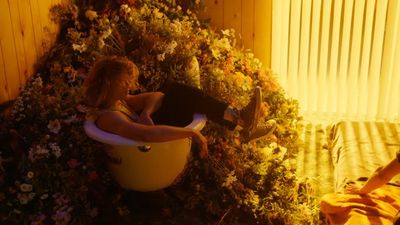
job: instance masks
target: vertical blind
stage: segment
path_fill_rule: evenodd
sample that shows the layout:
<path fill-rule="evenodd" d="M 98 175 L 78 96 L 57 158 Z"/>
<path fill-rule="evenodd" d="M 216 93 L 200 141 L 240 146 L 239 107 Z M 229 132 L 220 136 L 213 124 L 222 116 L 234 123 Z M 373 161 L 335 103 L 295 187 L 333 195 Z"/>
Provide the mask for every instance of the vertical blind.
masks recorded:
<path fill-rule="evenodd" d="M 372 120 L 386 120 L 391 121 L 400 120 L 400 0 L 273 0 L 272 7 L 272 29 L 271 68 L 278 76 L 282 85 L 289 96 L 299 100 L 301 110 L 305 116 L 309 116 L 325 118 Z"/>

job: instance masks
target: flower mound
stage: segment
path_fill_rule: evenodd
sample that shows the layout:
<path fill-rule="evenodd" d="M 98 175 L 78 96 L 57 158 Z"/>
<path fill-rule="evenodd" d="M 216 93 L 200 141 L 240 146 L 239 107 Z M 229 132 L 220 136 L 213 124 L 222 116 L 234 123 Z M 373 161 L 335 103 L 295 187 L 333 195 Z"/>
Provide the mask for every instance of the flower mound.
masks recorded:
<path fill-rule="evenodd" d="M 263 67 L 258 59 L 250 52 L 236 47 L 234 30 L 225 30 L 220 33 L 211 30 L 203 20 L 197 18 L 195 11 L 201 9 L 199 1 L 161 1 L 141 0 L 137 1 L 102 1 L 96 5 L 87 5 L 85 0 L 79 5 L 58 5 L 52 8 L 53 18 L 61 24 L 61 32 L 59 40 L 43 61 L 37 74 L 33 76 L 16 100 L 9 116 L 1 117 L 0 142 L 5 144 L 0 147 L 0 218 L 2 224 L 109 224 L 119 220 L 123 224 L 135 222 L 139 224 L 158 218 L 165 224 L 189 224 L 186 214 L 193 215 L 192 224 L 208 224 L 317 224 L 318 210 L 309 181 L 299 180 L 295 175 L 295 156 L 299 145 L 298 140 L 301 118 L 298 114 L 297 101 L 287 98 L 271 72 Z M 106 168 L 107 157 L 103 150 L 104 146 L 88 138 L 82 128 L 86 110 L 82 97 L 82 82 L 95 57 L 112 54 L 126 55 L 140 67 L 140 91 L 154 91 L 170 79 L 198 87 L 215 97 L 240 108 L 247 104 L 256 85 L 262 86 L 264 94 L 261 124 L 272 118 L 277 122 L 277 128 L 272 136 L 252 144 L 244 143 L 239 134 L 231 132 L 209 121 L 204 131 L 209 141 L 210 156 L 205 160 L 199 160 L 194 146 L 194 155 L 182 180 L 177 184 L 155 194 L 157 202 L 167 199 L 172 202 L 145 214 L 135 202 L 146 202 L 151 200 L 151 194 L 132 193 L 122 189 L 114 182 Z"/>

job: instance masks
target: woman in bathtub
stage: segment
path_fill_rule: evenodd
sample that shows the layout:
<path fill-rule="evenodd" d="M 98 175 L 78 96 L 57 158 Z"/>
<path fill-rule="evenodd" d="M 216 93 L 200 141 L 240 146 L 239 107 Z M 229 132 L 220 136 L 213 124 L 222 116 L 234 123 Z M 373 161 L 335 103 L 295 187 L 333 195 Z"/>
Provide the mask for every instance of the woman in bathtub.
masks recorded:
<path fill-rule="evenodd" d="M 216 100 L 198 89 L 177 83 L 172 83 L 162 92 L 150 92 L 134 95 L 128 93 L 137 89 L 139 72 L 137 66 L 131 61 L 125 57 L 111 56 L 97 60 L 91 69 L 84 83 L 84 88 L 87 102 L 91 109 L 89 115 L 98 127 L 108 132 L 139 141 L 148 142 L 160 142 L 174 140 L 189 137 L 200 146 L 200 157 L 204 158 L 208 154 L 207 147 L 207 140 L 200 132 L 193 129 L 184 127 L 192 120 L 194 113 L 203 113 L 209 119 L 227 127 L 232 130 L 238 125 L 243 128 L 241 132 L 248 141 L 268 135 L 274 130 L 275 124 L 271 123 L 270 127 L 257 130 L 257 124 L 260 112 L 261 96 L 261 89 L 257 87 L 250 103 L 241 110 L 236 109 L 223 102 Z"/>

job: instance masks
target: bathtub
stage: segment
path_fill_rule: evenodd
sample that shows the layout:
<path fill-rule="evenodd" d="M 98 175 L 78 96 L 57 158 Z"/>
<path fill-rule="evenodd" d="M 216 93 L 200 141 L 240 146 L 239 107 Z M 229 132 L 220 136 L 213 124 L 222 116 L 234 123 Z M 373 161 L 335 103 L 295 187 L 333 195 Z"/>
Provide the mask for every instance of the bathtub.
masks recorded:
<path fill-rule="evenodd" d="M 146 143 L 137 141 L 106 132 L 98 128 L 93 121 L 85 121 L 84 126 L 84 130 L 89 137 L 95 140 L 108 145 L 107 153 L 110 158 L 108 165 L 110 171 L 114 178 L 123 188 L 138 191 L 154 191 L 162 189 L 171 185 L 179 176 L 183 171 L 190 155 L 191 145 L 191 140 L 186 138 L 173 141 L 154 143 Z M 192 122 L 185 127 L 201 130 L 207 121 L 205 115 L 199 114 L 195 114 Z"/>

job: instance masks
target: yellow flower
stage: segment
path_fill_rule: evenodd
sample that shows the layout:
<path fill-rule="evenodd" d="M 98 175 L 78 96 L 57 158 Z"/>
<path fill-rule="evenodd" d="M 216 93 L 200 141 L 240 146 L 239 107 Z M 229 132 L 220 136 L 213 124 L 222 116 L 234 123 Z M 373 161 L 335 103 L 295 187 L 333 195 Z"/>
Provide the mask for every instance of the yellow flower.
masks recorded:
<path fill-rule="evenodd" d="M 98 17 L 97 12 L 92 10 L 88 10 L 85 12 L 85 16 L 91 21 L 94 19 Z"/>
<path fill-rule="evenodd" d="M 27 173 L 27 177 L 30 179 L 33 178 L 34 174 L 32 171 L 30 171 Z"/>
<path fill-rule="evenodd" d="M 23 192 L 28 192 L 32 191 L 32 185 L 30 184 L 24 184 L 26 183 L 20 185 L 20 190 Z"/>

